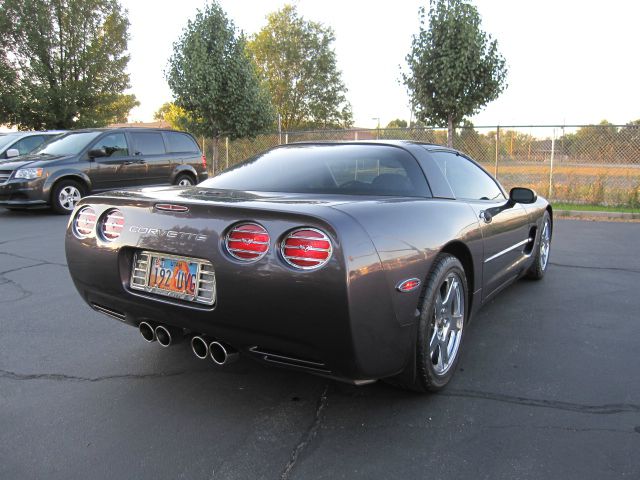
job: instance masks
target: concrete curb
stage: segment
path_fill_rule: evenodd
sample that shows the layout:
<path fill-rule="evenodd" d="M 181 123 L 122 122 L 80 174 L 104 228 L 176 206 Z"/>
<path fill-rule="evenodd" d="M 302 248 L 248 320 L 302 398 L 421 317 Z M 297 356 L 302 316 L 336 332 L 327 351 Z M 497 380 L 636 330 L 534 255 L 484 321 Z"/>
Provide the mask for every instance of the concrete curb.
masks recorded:
<path fill-rule="evenodd" d="M 597 211 L 562 210 L 554 210 L 554 216 L 563 217 L 599 219 L 615 219 L 636 220 L 640 220 L 640 213 L 613 212 Z"/>

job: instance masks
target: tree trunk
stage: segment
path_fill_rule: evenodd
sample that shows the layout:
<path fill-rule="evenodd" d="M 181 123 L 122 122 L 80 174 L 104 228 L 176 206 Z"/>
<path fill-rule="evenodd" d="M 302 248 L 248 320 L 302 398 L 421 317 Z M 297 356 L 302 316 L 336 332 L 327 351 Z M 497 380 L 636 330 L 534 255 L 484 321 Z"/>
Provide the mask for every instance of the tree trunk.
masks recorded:
<path fill-rule="evenodd" d="M 452 115 L 448 115 L 448 130 L 447 141 L 447 145 L 449 148 L 453 148 L 453 138 L 454 132 L 453 123 L 453 119 Z"/>

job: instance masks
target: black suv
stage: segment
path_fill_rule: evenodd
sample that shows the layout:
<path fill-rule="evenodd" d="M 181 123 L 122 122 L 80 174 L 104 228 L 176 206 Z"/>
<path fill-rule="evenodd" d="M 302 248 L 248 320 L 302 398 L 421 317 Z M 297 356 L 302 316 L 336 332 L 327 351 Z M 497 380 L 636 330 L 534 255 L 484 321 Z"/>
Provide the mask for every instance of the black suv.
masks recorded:
<path fill-rule="evenodd" d="M 56 212 L 67 214 L 71 212 L 80 198 L 90 193 L 127 187 L 172 184 L 184 186 L 193 185 L 207 178 L 206 160 L 194 138 L 188 133 L 169 130 L 138 128 L 118 128 L 114 129 L 94 129 L 73 131 L 45 145 L 31 154 L 15 160 L 0 161 L 0 206 L 13 209 L 51 206 Z"/>

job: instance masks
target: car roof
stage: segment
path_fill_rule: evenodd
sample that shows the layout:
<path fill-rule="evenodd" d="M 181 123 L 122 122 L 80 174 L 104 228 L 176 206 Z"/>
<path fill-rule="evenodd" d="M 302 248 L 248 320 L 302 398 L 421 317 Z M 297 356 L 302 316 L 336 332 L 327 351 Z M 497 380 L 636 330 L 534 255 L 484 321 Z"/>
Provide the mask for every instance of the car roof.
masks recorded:
<path fill-rule="evenodd" d="M 134 132 L 138 131 L 147 132 L 173 132 L 186 134 L 191 135 L 187 132 L 166 128 L 140 127 L 105 127 L 101 128 L 91 128 L 71 130 L 64 133 L 72 133 L 95 132 L 116 132 L 121 131 Z"/>
<path fill-rule="evenodd" d="M 376 145 L 399 146 L 401 147 L 411 145 L 415 145 L 423 147 L 426 151 L 443 150 L 455 153 L 459 153 L 457 150 L 443 145 L 409 140 L 331 140 L 309 141 L 292 142 L 286 145 L 280 145 L 283 147 L 301 145 Z"/>
<path fill-rule="evenodd" d="M 46 135 L 57 135 L 69 132 L 65 130 L 47 130 L 45 131 L 26 131 L 4 132 L 0 133 L 0 136 L 10 136 L 14 138 L 20 138 L 28 136 L 41 135 L 45 134 Z"/>

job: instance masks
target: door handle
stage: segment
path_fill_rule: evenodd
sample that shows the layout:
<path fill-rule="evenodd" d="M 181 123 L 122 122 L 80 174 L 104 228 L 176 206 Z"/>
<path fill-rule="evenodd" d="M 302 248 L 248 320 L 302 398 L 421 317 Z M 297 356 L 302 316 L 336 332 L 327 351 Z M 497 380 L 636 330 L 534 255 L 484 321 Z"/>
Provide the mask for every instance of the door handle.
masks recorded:
<path fill-rule="evenodd" d="M 491 223 L 492 219 L 492 214 L 484 210 L 481 210 L 479 214 L 479 218 L 483 220 L 486 223 Z"/>

